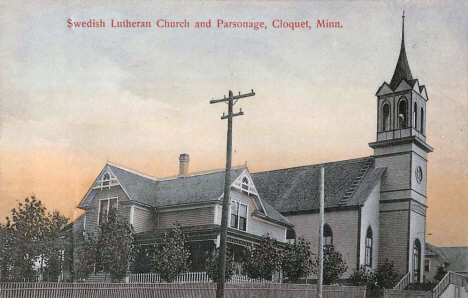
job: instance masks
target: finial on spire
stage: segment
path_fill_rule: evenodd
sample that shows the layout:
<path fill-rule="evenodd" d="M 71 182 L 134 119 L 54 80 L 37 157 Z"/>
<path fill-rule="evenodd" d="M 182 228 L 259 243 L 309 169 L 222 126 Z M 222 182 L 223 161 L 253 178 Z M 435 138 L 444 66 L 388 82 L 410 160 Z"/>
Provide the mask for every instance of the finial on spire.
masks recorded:
<path fill-rule="evenodd" d="M 402 18 L 402 43 L 404 46 L 404 23 L 405 15 L 405 11 L 403 11 Z"/>
<path fill-rule="evenodd" d="M 400 83 L 403 78 L 407 81 L 413 80 L 413 79 L 410 68 L 408 63 L 405 49 L 404 30 L 404 21 L 405 15 L 403 10 L 402 19 L 402 37 L 400 53 L 396 67 L 392 78 L 390 84 L 391 89 L 394 90 L 397 88 Z"/>

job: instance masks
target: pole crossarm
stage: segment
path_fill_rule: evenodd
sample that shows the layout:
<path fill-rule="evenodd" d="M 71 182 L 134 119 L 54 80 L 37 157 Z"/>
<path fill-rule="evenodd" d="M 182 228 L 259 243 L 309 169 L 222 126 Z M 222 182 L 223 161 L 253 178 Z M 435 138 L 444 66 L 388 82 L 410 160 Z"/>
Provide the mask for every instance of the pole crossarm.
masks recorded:
<path fill-rule="evenodd" d="M 243 113 L 242 109 L 239 109 L 241 110 L 237 113 L 233 113 L 232 116 L 233 117 L 244 115 L 244 111 Z M 223 112 L 223 117 L 222 115 L 221 120 L 228 119 L 229 117 L 229 115 L 225 115 Z"/>
<path fill-rule="evenodd" d="M 232 96 L 232 100 L 236 100 L 247 97 L 254 96 L 255 96 L 255 91 L 254 93 L 253 88 L 250 93 L 242 94 L 240 94 L 240 91 L 238 95 Z M 221 102 L 227 102 L 231 99 L 228 97 L 224 96 L 224 98 L 220 99 L 214 99 L 210 100 L 210 104 L 213 104 Z"/>

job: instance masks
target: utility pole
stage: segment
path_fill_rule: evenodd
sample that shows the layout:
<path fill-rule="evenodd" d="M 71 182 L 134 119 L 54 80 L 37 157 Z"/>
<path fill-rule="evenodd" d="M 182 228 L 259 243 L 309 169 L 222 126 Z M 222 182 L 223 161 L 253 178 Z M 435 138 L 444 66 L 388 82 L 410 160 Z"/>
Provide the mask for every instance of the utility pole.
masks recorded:
<path fill-rule="evenodd" d="M 220 242 L 219 253 L 218 274 L 216 298 L 225 298 L 225 277 L 226 259 L 227 237 L 227 229 L 230 200 L 231 169 L 232 151 L 232 121 L 233 117 L 240 116 L 244 114 L 241 108 L 238 113 L 233 113 L 233 107 L 239 99 L 256 95 L 252 89 L 251 93 L 241 94 L 234 96 L 231 90 L 229 90 L 229 99 L 225 95 L 223 99 L 210 100 L 210 104 L 224 102 L 228 104 L 228 116 L 223 113 L 222 120 L 226 119 L 228 120 L 227 139 L 226 162 L 225 180 L 223 202 L 221 224 Z"/>
<path fill-rule="evenodd" d="M 320 170 L 320 213 L 319 236 L 319 248 L 318 246 L 319 266 L 317 286 L 317 298 L 323 298 L 323 261 L 324 257 L 323 242 L 324 215 L 324 166 L 322 166 Z"/>

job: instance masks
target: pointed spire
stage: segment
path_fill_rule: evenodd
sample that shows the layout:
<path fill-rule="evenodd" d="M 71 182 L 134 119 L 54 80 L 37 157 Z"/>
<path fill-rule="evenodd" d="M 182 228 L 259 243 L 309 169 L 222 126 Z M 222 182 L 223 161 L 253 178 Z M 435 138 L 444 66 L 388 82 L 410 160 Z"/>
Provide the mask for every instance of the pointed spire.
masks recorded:
<path fill-rule="evenodd" d="M 408 81 L 413 79 L 406 55 L 404 37 L 404 20 L 405 16 L 403 10 L 402 21 L 402 40 L 399 58 L 392 78 L 390 84 L 391 89 L 394 90 L 397 88 L 400 83 L 402 79 L 404 79 Z"/>

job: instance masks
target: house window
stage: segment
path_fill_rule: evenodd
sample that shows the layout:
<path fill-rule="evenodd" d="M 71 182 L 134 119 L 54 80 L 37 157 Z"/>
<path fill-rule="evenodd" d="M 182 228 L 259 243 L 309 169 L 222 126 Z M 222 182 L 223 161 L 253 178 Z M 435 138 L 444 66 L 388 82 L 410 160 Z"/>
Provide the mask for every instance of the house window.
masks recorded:
<path fill-rule="evenodd" d="M 418 282 L 419 280 L 421 265 L 421 245 L 419 240 L 417 239 L 416 239 L 413 246 L 413 280 L 414 282 Z"/>
<path fill-rule="evenodd" d="M 99 211 L 98 221 L 98 225 L 99 225 L 105 221 L 109 212 L 116 211 L 118 207 L 118 203 L 117 198 L 107 198 L 105 199 L 100 199 L 99 202 L 99 207 L 98 213 Z"/>
<path fill-rule="evenodd" d="M 288 228 L 286 232 L 286 242 L 290 244 L 294 244 L 295 242 L 296 237 L 295 230 L 292 228 Z"/>
<path fill-rule="evenodd" d="M 324 225 L 323 235 L 324 253 L 325 254 L 330 254 L 333 248 L 333 235 L 331 227 L 327 224 Z"/>
<path fill-rule="evenodd" d="M 383 130 L 386 131 L 390 130 L 390 109 L 389 104 L 385 103 L 383 106 Z"/>
<path fill-rule="evenodd" d="M 110 177 L 109 173 L 105 173 L 103 176 L 102 181 L 102 185 L 104 186 L 108 186 L 110 183 Z"/>
<path fill-rule="evenodd" d="M 430 271 L 430 259 L 425 259 L 424 270 L 426 271 Z"/>
<path fill-rule="evenodd" d="M 244 231 L 246 231 L 247 219 L 247 205 L 235 201 L 231 201 L 231 214 L 230 227 Z"/>
<path fill-rule="evenodd" d="M 417 123 L 418 125 L 417 118 L 417 104 L 415 101 L 414 105 L 413 114 L 413 126 L 416 130 L 417 128 Z"/>
<path fill-rule="evenodd" d="M 398 106 L 398 117 L 399 129 L 402 129 L 407 128 L 407 104 L 406 100 L 401 100 Z"/>
<path fill-rule="evenodd" d="M 365 245 L 365 265 L 371 267 L 372 267 L 372 262 L 373 240 L 373 236 L 371 227 L 370 226 L 367 230 Z"/>
<path fill-rule="evenodd" d="M 249 181 L 247 177 L 243 177 L 242 182 L 242 189 L 247 190 L 249 189 Z"/>
<path fill-rule="evenodd" d="M 94 189 L 98 189 L 109 188 L 115 185 L 117 185 L 117 181 L 116 179 L 110 172 L 106 171 L 107 172 L 104 172 L 96 182 L 93 188 Z"/>

